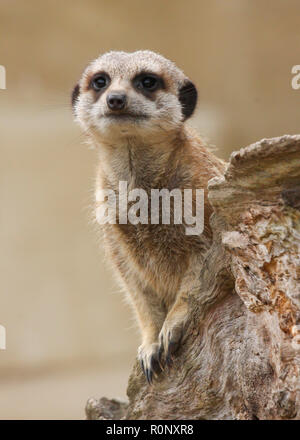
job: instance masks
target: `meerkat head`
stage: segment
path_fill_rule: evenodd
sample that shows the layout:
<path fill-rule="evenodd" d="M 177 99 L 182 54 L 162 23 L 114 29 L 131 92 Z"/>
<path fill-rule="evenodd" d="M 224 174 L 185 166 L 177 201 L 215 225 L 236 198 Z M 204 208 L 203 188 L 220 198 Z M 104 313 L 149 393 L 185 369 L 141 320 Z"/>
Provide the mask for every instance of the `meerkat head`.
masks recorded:
<path fill-rule="evenodd" d="M 163 131 L 168 132 L 181 126 L 184 121 L 191 116 L 195 108 L 197 100 L 197 91 L 193 84 L 175 64 L 161 56 L 150 51 L 138 51 L 133 53 L 119 52 L 110 52 L 101 56 L 88 65 L 79 82 L 75 87 L 72 94 L 72 102 L 73 110 L 77 120 L 84 130 L 101 138 L 110 137 L 143 136 Z"/>

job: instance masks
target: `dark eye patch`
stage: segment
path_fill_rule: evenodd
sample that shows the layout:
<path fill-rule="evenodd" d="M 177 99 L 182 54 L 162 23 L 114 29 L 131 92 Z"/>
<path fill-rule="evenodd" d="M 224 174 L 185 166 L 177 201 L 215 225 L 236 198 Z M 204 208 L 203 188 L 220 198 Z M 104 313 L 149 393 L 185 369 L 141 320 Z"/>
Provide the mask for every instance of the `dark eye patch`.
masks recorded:
<path fill-rule="evenodd" d="M 90 80 L 89 84 L 88 89 L 91 89 L 98 93 L 104 91 L 109 85 L 111 81 L 109 75 L 108 75 L 104 72 L 99 72 L 95 74 L 94 74 Z"/>
<path fill-rule="evenodd" d="M 132 82 L 135 89 L 146 97 L 152 100 L 154 100 L 155 99 L 154 92 L 160 89 L 164 89 L 165 88 L 165 84 L 162 78 L 159 76 L 155 74 L 148 72 L 143 72 L 134 77 L 134 78 Z"/>

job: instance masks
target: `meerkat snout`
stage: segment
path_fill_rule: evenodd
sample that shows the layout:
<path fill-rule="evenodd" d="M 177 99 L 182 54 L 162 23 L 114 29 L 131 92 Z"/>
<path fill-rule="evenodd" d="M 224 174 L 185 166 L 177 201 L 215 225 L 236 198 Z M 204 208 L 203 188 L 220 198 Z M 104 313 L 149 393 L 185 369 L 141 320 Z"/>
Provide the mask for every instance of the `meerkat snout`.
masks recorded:
<path fill-rule="evenodd" d="M 107 96 L 107 104 L 110 109 L 114 111 L 122 110 L 125 108 L 127 99 L 126 95 L 121 93 L 112 93 L 108 95 Z"/>

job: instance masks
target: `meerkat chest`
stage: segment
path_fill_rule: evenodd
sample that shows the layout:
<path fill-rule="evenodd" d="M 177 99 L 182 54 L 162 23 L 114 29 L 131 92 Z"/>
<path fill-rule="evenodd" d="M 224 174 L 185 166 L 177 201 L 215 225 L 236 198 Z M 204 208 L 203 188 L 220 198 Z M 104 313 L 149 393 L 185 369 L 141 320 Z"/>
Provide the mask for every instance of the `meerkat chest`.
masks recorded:
<path fill-rule="evenodd" d="M 208 244 L 203 241 L 199 242 L 199 237 L 190 237 L 188 240 L 181 229 L 175 226 L 156 225 L 155 228 L 143 225 L 136 226 L 128 225 L 109 225 L 106 229 L 106 244 L 114 266 L 130 286 L 133 282 L 140 286 L 149 286 L 167 301 L 178 291 L 187 273 L 193 272 L 199 274 L 199 268 L 194 267 L 197 255 L 201 255 Z"/>
<path fill-rule="evenodd" d="M 104 226 L 105 234 L 105 241 L 109 254 L 113 261 L 114 265 L 125 279 L 136 279 L 139 284 L 148 284 L 159 293 L 166 296 L 173 292 L 177 291 L 183 277 L 189 267 L 192 256 L 196 250 L 191 244 L 191 239 L 188 244 L 184 237 L 182 229 L 173 225 L 119 225 L 117 224 Z"/>

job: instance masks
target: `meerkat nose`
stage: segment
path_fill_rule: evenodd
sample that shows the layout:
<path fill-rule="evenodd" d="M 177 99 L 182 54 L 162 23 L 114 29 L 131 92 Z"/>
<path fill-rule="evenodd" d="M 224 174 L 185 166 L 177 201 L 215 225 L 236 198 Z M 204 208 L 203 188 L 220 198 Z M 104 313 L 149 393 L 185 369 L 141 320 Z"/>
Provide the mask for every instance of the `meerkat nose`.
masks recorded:
<path fill-rule="evenodd" d="M 112 110 L 123 110 L 126 104 L 126 94 L 112 93 L 107 96 L 107 103 L 108 107 Z"/>

